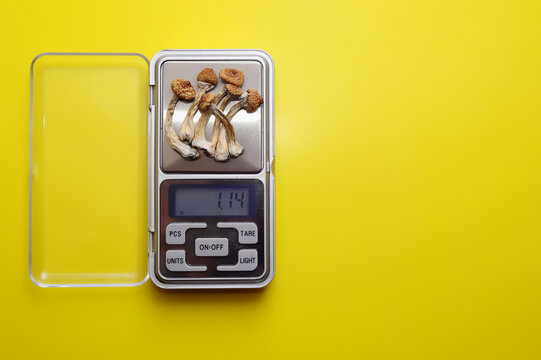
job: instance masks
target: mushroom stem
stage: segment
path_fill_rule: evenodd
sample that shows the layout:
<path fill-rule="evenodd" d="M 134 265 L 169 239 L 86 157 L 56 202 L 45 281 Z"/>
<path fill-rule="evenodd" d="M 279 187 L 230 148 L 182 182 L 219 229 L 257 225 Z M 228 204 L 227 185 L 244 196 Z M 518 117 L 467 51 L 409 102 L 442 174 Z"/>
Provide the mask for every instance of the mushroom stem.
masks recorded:
<path fill-rule="evenodd" d="M 214 157 L 218 161 L 226 161 L 229 157 L 229 152 L 227 144 L 221 143 L 219 148 L 218 146 L 220 129 L 223 127 L 220 121 L 216 118 L 214 122 L 213 128 L 212 135 L 209 147 L 209 154 Z M 220 109 L 222 113 L 230 100 L 230 96 L 228 94 L 224 99 L 220 105 Z"/>
<path fill-rule="evenodd" d="M 192 142 L 193 146 L 200 148 L 208 152 L 210 156 L 214 156 L 215 146 L 211 148 L 211 142 L 207 141 L 205 137 L 205 130 L 208 123 L 213 112 L 209 109 L 202 113 L 196 125 L 195 131 L 195 135 Z M 226 96 L 227 92 L 225 86 L 216 96 L 212 104 L 218 105 L 222 99 Z M 215 124 L 219 126 L 220 122 L 216 120 Z"/>
<path fill-rule="evenodd" d="M 256 89 L 250 88 L 240 97 L 239 102 L 232 106 L 226 117 L 226 119 L 230 122 L 235 114 L 239 112 L 241 109 L 245 109 L 247 113 L 253 113 L 263 104 L 264 100 L 262 96 L 258 93 Z M 242 148 L 235 139 L 230 137 L 228 132 L 229 140 L 229 153 L 233 156 L 239 156 L 242 152 Z M 218 143 L 217 148 L 221 148 L 227 141 L 225 134 L 220 130 L 219 139 Z"/>
<path fill-rule="evenodd" d="M 241 97 L 240 101 L 236 103 L 232 106 L 227 114 L 228 119 L 229 118 L 230 122 L 234 116 L 240 111 L 243 109 L 244 109 L 244 105 L 243 101 L 245 101 L 244 98 L 245 97 Z"/>
<path fill-rule="evenodd" d="M 173 127 L 172 119 L 175 108 L 177 103 L 179 99 L 178 95 L 174 94 L 168 105 L 165 122 L 165 126 L 166 136 L 169 143 L 172 148 L 181 154 L 185 159 L 192 160 L 199 158 L 199 152 L 195 149 L 180 140 Z"/>
<path fill-rule="evenodd" d="M 218 152 L 218 146 L 220 130 L 224 131 L 222 126 L 221 122 L 216 119 L 214 123 L 213 128 L 212 135 L 209 147 L 209 151 L 208 151 L 211 156 L 215 156 Z M 225 161 L 229 156 L 229 151 L 227 146 L 222 143 L 220 147 L 220 155 L 217 156 L 222 159 L 218 161 Z M 233 97 L 228 93 L 227 93 L 224 98 L 220 105 L 220 110 L 223 112 Z"/>
<path fill-rule="evenodd" d="M 194 123 L 193 118 L 197 112 L 199 103 L 203 95 L 214 86 L 208 83 L 197 81 L 198 87 L 195 98 L 187 112 L 186 116 L 181 125 L 179 137 L 180 137 L 180 140 L 185 140 L 191 142 L 194 137 Z"/>
<path fill-rule="evenodd" d="M 194 125 L 193 118 L 198 110 L 201 99 L 206 92 L 209 91 L 215 87 L 218 81 L 218 79 L 213 69 L 209 68 L 203 68 L 199 73 L 197 77 L 197 85 L 198 89 L 195 95 L 195 98 L 187 113 L 185 118 L 181 126 L 179 137 L 180 137 L 180 140 L 187 140 L 190 144 L 194 137 Z"/>
<path fill-rule="evenodd" d="M 229 140 L 229 144 L 227 144 L 226 131 L 224 127 L 220 127 L 218 136 L 217 141 L 216 149 L 225 147 L 223 146 L 228 146 L 229 152 L 233 157 L 239 156 L 242 152 L 242 146 L 235 140 L 231 141 L 231 137 Z M 246 100 L 246 93 L 241 96 L 239 101 L 232 106 L 226 116 L 230 123 L 232 119 L 238 112 L 244 108 L 244 104 Z M 241 151 L 238 153 L 240 147 Z"/>
<path fill-rule="evenodd" d="M 221 127 L 221 122 L 217 121 L 215 121 L 213 129 L 212 137 L 212 141 L 210 142 L 215 145 L 213 146 L 215 147 L 218 140 L 218 132 Z M 226 107 L 232 99 L 232 97 L 228 94 L 227 93 L 220 105 L 220 109 L 223 113 L 224 112 Z M 219 103 L 215 104 L 218 105 L 218 104 Z"/>
<path fill-rule="evenodd" d="M 240 155 L 244 150 L 242 146 L 237 142 L 234 130 L 229 119 L 223 112 L 223 111 L 213 104 L 209 107 L 218 121 L 219 120 L 225 129 L 227 136 L 229 140 L 228 146 L 230 155 L 235 157 Z M 217 144 L 215 159 L 219 161 L 225 161 L 221 160 L 224 156 L 218 156 L 218 149 L 225 146 L 218 141 L 219 147 Z M 223 142 L 227 145 L 227 140 Z"/>

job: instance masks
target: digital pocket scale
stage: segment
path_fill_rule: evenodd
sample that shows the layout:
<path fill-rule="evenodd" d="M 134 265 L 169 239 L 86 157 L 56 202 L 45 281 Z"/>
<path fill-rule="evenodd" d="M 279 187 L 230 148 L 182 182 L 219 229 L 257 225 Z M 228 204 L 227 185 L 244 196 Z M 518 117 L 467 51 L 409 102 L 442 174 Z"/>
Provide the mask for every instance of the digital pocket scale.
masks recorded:
<path fill-rule="evenodd" d="M 191 288 L 262 287 L 270 282 L 274 273 L 274 178 L 272 170 L 273 164 L 273 62 L 266 53 L 259 51 L 162 51 L 154 56 L 151 62 L 150 86 L 152 87 L 151 117 L 155 119 L 152 152 L 152 173 L 154 211 L 151 215 L 150 225 L 153 248 L 149 258 L 149 271 L 154 284 L 165 288 Z M 204 155 L 195 160 L 186 160 L 171 148 L 166 139 L 164 129 L 164 120 L 169 100 L 173 94 L 170 84 L 176 78 L 188 79 L 195 85 L 197 75 L 201 69 L 209 67 L 219 74 L 220 69 L 233 68 L 241 70 L 245 78 L 243 89 L 256 88 L 264 98 L 264 105 L 253 114 L 241 113 L 232 121 L 237 138 L 244 147 L 244 154 L 224 162 L 219 162 Z M 174 116 L 181 120 L 189 109 L 190 103 L 178 102 Z M 207 127 L 207 137 L 211 137 L 212 127 L 210 123 Z M 215 93 L 221 89 L 217 83 Z"/>
<path fill-rule="evenodd" d="M 133 53 L 45 53 L 36 57 L 31 66 L 30 139 L 29 269 L 32 281 L 42 287 L 135 286 L 145 283 L 149 277 L 159 287 L 167 289 L 194 288 L 259 288 L 268 284 L 274 276 L 274 82 L 273 61 L 267 53 L 257 50 L 164 50 L 156 54 L 150 62 L 142 55 Z M 179 140 L 190 114 L 196 111 L 193 121 L 195 127 L 207 108 L 198 108 L 208 92 L 225 98 L 208 107 L 210 118 L 204 130 L 204 138 L 216 145 L 215 151 L 198 149 L 193 142 Z M 231 138 L 228 125 L 232 126 L 236 139 L 243 149 L 241 154 L 230 151 L 227 162 L 212 155 L 226 149 Z M 193 88 L 189 99 L 179 98 L 174 89 L 174 79 L 177 85 L 190 83 Z M 202 90 L 202 73 L 214 73 L 211 89 Z M 199 155 L 188 159 L 177 149 L 189 147 Z M 250 99 L 262 100 L 254 107 Z"/>

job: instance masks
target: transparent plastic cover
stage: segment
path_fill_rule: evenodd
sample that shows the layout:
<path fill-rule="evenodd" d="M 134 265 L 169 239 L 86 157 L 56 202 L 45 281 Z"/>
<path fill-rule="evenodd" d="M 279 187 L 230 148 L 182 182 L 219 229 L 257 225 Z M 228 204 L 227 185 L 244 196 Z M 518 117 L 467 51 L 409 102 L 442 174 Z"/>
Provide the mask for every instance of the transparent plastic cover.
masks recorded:
<path fill-rule="evenodd" d="M 30 252 L 30 276 L 39 286 L 125 286 L 142 284 L 147 278 L 147 248 L 148 244 L 147 221 L 147 179 L 148 61 L 142 56 L 135 54 L 43 54 L 35 59 L 32 65 L 31 111 Z"/>

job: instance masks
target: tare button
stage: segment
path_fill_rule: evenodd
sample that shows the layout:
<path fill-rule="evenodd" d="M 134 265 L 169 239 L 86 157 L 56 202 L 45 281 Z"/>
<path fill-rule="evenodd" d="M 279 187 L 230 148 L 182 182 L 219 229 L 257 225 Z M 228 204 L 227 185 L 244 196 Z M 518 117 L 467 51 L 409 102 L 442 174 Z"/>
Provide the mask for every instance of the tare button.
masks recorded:
<path fill-rule="evenodd" d="M 256 269 L 258 264 L 258 257 L 257 250 L 251 249 L 243 249 L 239 250 L 238 257 L 238 263 L 235 265 L 222 265 L 217 267 L 217 271 L 252 271 Z"/>
<path fill-rule="evenodd" d="M 238 231 L 239 239 L 239 244 L 256 244 L 258 241 L 258 231 L 256 224 L 251 222 L 219 222 L 217 225 L 218 228 L 234 228 Z"/>
<path fill-rule="evenodd" d="M 197 238 L 195 241 L 195 250 L 196 256 L 228 256 L 228 238 Z"/>
<path fill-rule="evenodd" d="M 186 231 L 191 228 L 206 228 L 208 224 L 204 223 L 171 223 L 167 225 L 165 235 L 166 239 L 166 243 L 170 245 L 181 245 L 185 243 L 186 239 Z"/>

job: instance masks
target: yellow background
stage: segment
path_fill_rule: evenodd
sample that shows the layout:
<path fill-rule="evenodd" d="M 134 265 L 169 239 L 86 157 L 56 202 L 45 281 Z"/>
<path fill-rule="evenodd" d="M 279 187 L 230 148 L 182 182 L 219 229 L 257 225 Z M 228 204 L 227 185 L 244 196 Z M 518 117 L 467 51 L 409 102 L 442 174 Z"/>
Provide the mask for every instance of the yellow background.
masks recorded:
<path fill-rule="evenodd" d="M 4 2 L 0 12 L 1 50 L 0 103 L 1 205 L 0 358 L 100 359 L 113 358 L 247 359 L 260 358 L 462 359 L 537 359 L 541 358 L 540 223 L 541 87 L 540 2 L 534 1 L 333 1 L 327 3 L 283 1 L 176 1 Z M 149 57 L 163 48 L 263 48 L 274 57 L 276 68 L 276 216 L 277 272 L 274 281 L 262 291 L 160 291 L 149 282 L 138 288 L 106 289 L 41 289 L 29 281 L 27 261 L 29 67 L 34 55 L 46 51 L 138 51 Z"/>

